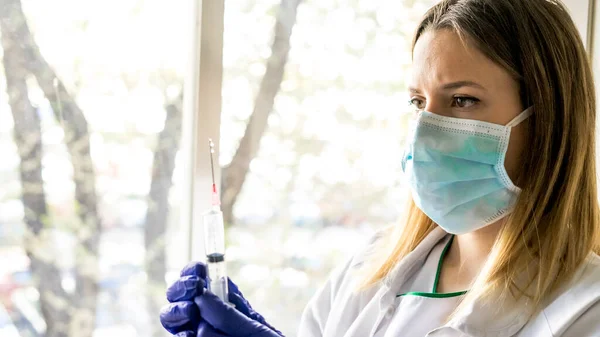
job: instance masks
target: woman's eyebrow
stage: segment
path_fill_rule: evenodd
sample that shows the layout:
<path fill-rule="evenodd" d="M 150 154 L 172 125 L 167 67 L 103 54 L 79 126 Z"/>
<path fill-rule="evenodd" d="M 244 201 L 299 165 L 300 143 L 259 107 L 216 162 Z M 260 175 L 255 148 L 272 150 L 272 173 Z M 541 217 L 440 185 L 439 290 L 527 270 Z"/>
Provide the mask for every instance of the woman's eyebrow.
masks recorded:
<path fill-rule="evenodd" d="M 466 80 L 462 80 L 464 81 L 459 81 L 447 83 L 442 86 L 441 89 L 444 90 L 451 90 L 463 87 L 470 87 L 483 90 L 486 90 L 483 86 L 475 82 Z M 408 89 L 410 93 L 419 94 L 421 94 L 421 92 L 418 88 L 411 86 Z"/>
<path fill-rule="evenodd" d="M 443 85 L 442 88 L 444 90 L 456 89 L 462 87 L 471 87 L 484 90 L 486 89 L 481 85 L 475 82 L 471 81 L 457 81 L 455 82 L 451 82 Z"/>

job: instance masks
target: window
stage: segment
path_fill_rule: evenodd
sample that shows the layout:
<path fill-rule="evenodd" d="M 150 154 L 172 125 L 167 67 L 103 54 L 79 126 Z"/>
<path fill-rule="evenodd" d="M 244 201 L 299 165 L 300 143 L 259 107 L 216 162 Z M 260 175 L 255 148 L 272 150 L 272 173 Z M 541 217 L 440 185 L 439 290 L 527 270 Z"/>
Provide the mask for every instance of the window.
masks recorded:
<path fill-rule="evenodd" d="M 30 0 L 9 0 L 0 7 L 0 25 L 3 52 L 0 79 L 0 261 L 0 334 L 14 336 L 41 336 L 45 330 L 49 335 L 92 337 L 109 336 L 166 336 L 158 321 L 158 310 L 164 303 L 165 273 L 183 265 L 188 259 L 186 249 L 165 251 L 165 246 L 181 246 L 180 241 L 187 242 L 187 229 L 179 224 L 179 205 L 186 195 L 182 167 L 188 153 L 181 151 L 183 78 L 192 33 L 186 2 L 123 0 L 116 1 Z"/>

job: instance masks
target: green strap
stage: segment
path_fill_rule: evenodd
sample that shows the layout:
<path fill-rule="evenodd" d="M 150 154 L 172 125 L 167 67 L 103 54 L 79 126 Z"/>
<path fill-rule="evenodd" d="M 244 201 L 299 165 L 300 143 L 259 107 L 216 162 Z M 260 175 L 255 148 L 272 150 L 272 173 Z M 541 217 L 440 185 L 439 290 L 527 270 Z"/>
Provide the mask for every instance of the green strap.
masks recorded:
<path fill-rule="evenodd" d="M 433 288 L 431 293 L 425 292 L 409 292 L 397 295 L 397 297 L 408 295 L 418 296 L 432 298 L 447 298 L 452 297 L 461 296 L 467 293 L 467 291 L 463 291 L 447 293 L 438 293 L 437 291 L 443 260 L 454 239 L 455 235 L 452 235 L 450 239 L 443 249 L 438 265 L 434 282 Z"/>
<path fill-rule="evenodd" d="M 453 241 L 455 236 L 453 234 L 450 239 L 446 245 L 445 246 L 442 252 L 439 260 L 435 278 L 433 287 L 432 292 L 433 293 L 437 293 L 437 290 L 442 267 L 443 263 L 443 260 L 447 253 L 447 252 L 451 245 Z"/>
<path fill-rule="evenodd" d="M 433 298 L 447 298 L 452 297 L 461 296 L 467 293 L 467 291 L 458 291 L 460 292 L 442 293 L 438 293 L 416 292 L 409 292 L 397 295 L 397 297 L 408 295 L 418 296 L 422 297 Z"/>

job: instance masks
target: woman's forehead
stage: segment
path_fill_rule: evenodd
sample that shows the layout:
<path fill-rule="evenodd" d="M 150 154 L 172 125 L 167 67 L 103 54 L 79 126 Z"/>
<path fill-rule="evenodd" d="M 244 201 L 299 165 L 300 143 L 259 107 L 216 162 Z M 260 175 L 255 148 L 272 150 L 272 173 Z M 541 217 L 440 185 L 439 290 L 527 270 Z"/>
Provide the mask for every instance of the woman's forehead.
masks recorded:
<path fill-rule="evenodd" d="M 458 34 L 448 29 L 434 31 L 430 30 L 424 33 L 414 45 L 411 86 L 416 87 L 442 86 L 448 83 L 463 81 L 470 81 L 475 82 L 487 89 L 493 89 L 504 84 L 513 84 L 513 80 L 509 73 L 503 68 L 488 58 L 467 39 L 461 39 Z"/>

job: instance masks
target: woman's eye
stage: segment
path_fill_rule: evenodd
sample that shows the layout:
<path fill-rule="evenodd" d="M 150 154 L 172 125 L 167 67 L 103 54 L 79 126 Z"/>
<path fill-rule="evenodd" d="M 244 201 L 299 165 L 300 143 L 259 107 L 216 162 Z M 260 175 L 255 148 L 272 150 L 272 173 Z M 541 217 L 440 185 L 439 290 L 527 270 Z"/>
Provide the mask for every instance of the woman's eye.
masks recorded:
<path fill-rule="evenodd" d="M 423 99 L 413 98 L 409 100 L 409 104 L 413 106 L 418 109 L 424 109 L 425 105 Z"/>
<path fill-rule="evenodd" d="M 453 100 L 453 105 L 456 107 L 462 108 L 466 108 L 470 107 L 478 102 L 479 102 L 479 100 L 475 98 L 471 97 L 454 97 Z"/>

